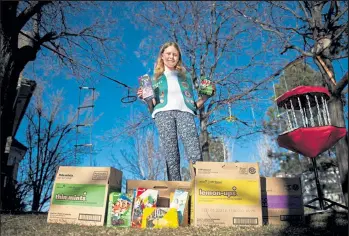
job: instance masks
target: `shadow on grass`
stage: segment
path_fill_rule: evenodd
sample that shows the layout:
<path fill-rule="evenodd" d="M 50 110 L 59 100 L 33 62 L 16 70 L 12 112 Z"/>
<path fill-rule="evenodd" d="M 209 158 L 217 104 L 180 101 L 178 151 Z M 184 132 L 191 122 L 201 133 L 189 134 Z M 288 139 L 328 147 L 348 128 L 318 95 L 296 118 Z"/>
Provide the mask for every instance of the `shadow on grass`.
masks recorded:
<path fill-rule="evenodd" d="M 295 227 L 304 228 L 303 235 L 319 235 L 323 236 L 328 235 L 334 236 L 338 235 L 339 236 L 348 235 L 348 212 L 329 211 L 320 212 L 307 214 L 306 213 L 304 224 L 296 226 L 297 225 L 292 225 L 286 226 L 282 231 L 281 229 L 280 235 L 288 235 L 286 236 L 295 235 L 299 235 L 294 232 Z"/>

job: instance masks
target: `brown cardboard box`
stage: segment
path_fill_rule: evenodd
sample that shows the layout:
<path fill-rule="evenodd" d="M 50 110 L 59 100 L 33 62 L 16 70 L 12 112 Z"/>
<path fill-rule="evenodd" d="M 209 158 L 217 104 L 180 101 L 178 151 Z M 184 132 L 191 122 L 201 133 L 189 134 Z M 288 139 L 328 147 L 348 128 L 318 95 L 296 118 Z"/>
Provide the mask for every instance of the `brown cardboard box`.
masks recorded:
<path fill-rule="evenodd" d="M 191 223 L 195 226 L 205 226 L 209 225 L 222 226 L 234 226 L 239 225 L 258 226 L 262 226 L 262 215 L 260 182 L 259 167 L 257 163 L 239 163 L 209 162 L 196 162 L 191 168 L 192 180 L 193 184 L 192 191 Z"/>
<path fill-rule="evenodd" d="M 265 224 L 282 225 L 294 223 L 302 223 L 304 220 L 304 210 L 302 194 L 301 182 L 300 178 L 285 178 L 265 177 L 261 177 L 262 204 L 263 222 Z"/>
<path fill-rule="evenodd" d="M 162 207 L 169 207 L 170 205 L 170 193 L 175 191 L 177 189 L 185 190 L 190 192 L 191 184 L 189 181 L 162 181 L 140 180 L 127 180 L 126 188 L 127 193 L 133 193 L 133 190 L 140 187 L 143 188 L 155 189 L 159 191 L 159 196 L 157 200 L 157 206 Z M 189 223 L 189 211 L 188 207 L 189 205 L 187 202 L 183 216 L 183 224 L 180 226 L 187 226 Z"/>
<path fill-rule="evenodd" d="M 51 202 L 47 222 L 50 223 L 64 223 L 86 225 L 103 226 L 105 222 L 108 194 L 112 191 L 121 191 L 122 172 L 110 167 L 86 167 L 60 166 L 57 172 L 52 192 Z"/>

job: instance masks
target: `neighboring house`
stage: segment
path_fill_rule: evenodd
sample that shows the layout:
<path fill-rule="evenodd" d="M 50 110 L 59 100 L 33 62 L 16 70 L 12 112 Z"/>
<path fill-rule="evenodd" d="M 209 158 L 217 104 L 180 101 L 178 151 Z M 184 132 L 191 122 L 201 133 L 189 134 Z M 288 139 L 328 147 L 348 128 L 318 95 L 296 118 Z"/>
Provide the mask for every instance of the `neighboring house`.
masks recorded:
<path fill-rule="evenodd" d="M 1 184 L 3 188 L 2 195 L 5 193 L 6 197 L 1 199 L 8 199 L 9 201 L 15 197 L 11 195 L 12 191 L 11 191 L 16 183 L 18 168 L 20 161 L 23 159 L 27 149 L 26 147 L 15 139 L 16 134 L 21 122 L 29 103 L 34 91 L 36 87 L 36 83 L 35 81 L 24 79 L 21 75 L 17 87 L 17 92 L 15 116 L 13 124 L 12 136 L 7 138 L 7 144 L 6 142 L 5 152 L 8 156 L 7 166 L 1 170 Z M 3 201 L 2 203 L 3 209 L 9 202 Z"/>
<path fill-rule="evenodd" d="M 7 143 L 12 145 L 10 147 L 7 145 L 5 152 L 5 153 L 9 153 L 7 164 L 7 167 L 9 169 L 5 172 L 9 174 L 4 177 L 4 186 L 2 187 L 6 187 L 8 180 L 14 180 L 16 183 L 17 177 L 19 164 L 22 159 L 23 159 L 25 154 L 26 154 L 27 148 L 26 146 L 25 146 L 14 138 L 10 137 L 7 139 Z"/>

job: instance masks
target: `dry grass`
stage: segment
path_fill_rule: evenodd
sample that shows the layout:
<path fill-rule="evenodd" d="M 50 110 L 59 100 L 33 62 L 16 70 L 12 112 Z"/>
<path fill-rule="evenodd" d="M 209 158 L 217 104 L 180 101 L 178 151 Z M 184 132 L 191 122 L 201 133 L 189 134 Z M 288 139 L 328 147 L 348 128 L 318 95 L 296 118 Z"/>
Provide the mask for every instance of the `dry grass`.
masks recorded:
<path fill-rule="evenodd" d="M 19 235 L 24 236 L 28 235 L 43 236 L 51 236 L 62 235 L 66 236 L 91 235 L 138 235 L 136 236 L 145 235 L 174 235 L 179 236 L 194 235 L 203 236 L 207 235 L 211 236 L 244 235 L 285 235 L 289 236 L 294 235 L 348 235 L 348 225 L 347 214 L 341 213 L 324 213 L 310 216 L 306 218 L 306 225 L 284 227 L 266 226 L 256 228 L 252 227 L 243 228 L 236 227 L 232 228 L 222 227 L 202 227 L 198 228 L 194 227 L 183 227 L 176 229 L 145 229 L 147 230 L 140 229 L 124 228 L 88 227 L 73 225 L 51 224 L 46 224 L 46 215 L 1 215 L 1 235 Z"/>

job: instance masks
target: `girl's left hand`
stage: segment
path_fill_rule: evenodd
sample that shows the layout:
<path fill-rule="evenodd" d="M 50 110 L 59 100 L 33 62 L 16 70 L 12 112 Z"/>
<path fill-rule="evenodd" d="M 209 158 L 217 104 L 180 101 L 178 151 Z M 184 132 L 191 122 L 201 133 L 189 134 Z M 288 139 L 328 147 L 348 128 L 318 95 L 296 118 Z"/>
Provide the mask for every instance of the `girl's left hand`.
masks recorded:
<path fill-rule="evenodd" d="M 213 89 L 212 94 L 210 97 L 214 96 L 216 91 L 216 87 L 214 83 L 212 83 L 212 91 Z"/>

